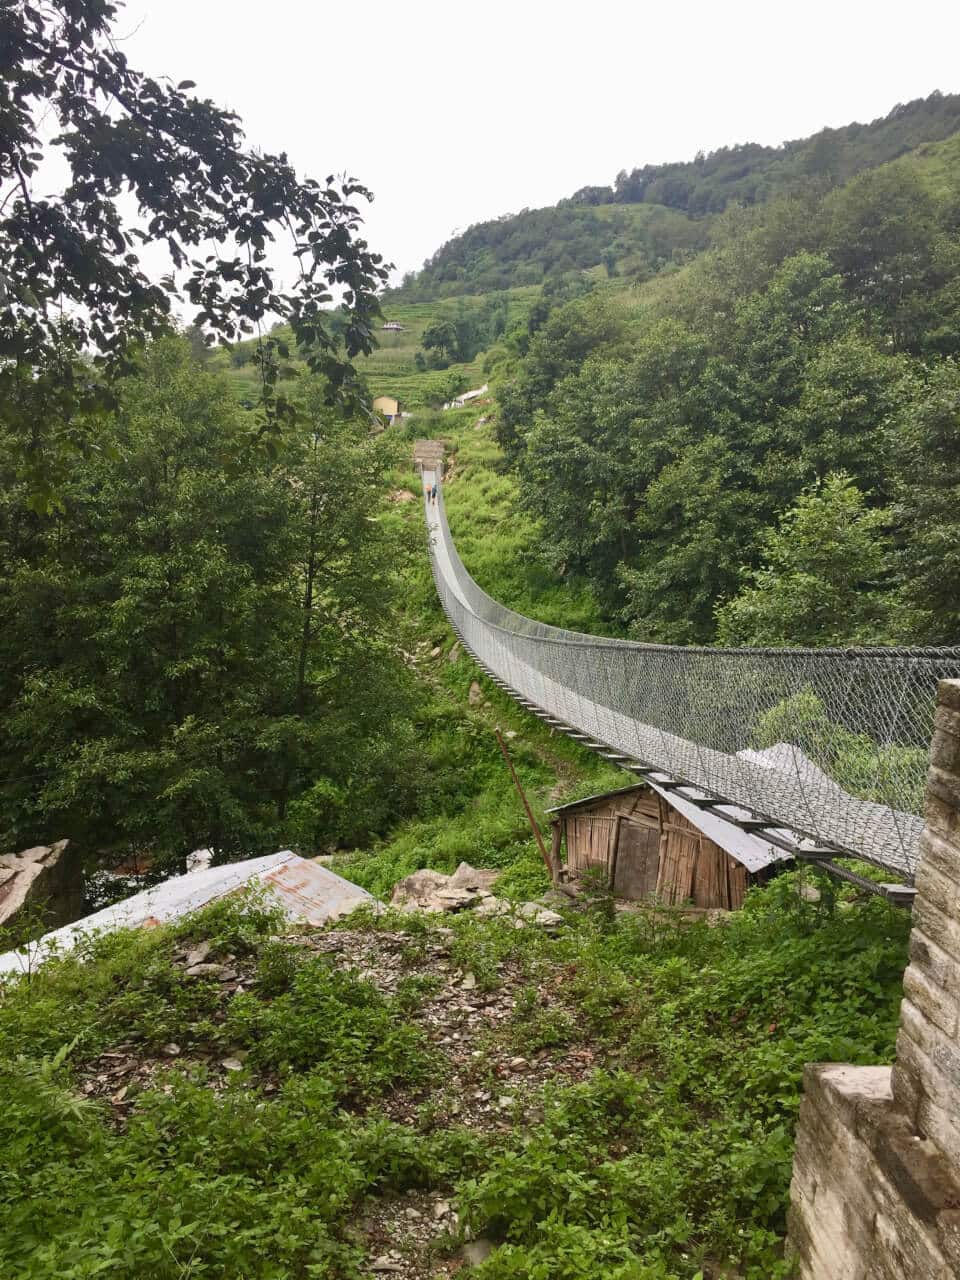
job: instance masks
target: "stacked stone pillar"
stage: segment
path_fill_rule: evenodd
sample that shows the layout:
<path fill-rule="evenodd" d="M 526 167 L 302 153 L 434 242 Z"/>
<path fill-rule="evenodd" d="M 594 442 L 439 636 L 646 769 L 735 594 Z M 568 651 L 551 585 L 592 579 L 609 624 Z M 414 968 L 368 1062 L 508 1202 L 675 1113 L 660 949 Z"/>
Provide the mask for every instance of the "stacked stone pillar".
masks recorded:
<path fill-rule="evenodd" d="M 800 1280 L 958 1280 L 960 1276 L 960 681 L 943 681 L 940 686 L 930 766 L 916 897 L 895 1062 L 891 1068 L 817 1064 L 806 1068 L 791 1192 L 790 1239 Z"/>

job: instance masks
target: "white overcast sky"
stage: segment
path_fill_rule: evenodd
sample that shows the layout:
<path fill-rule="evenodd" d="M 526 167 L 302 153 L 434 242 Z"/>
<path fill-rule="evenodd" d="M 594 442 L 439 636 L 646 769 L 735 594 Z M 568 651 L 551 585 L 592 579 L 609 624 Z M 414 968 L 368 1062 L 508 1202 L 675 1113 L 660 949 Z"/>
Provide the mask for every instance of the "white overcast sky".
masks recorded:
<path fill-rule="evenodd" d="M 911 98 L 960 90 L 960 1 L 766 0 L 549 3 L 538 0 L 492 0 L 472 5 L 434 0 L 342 0 L 128 0 L 116 26 L 131 64 L 152 74 L 197 81 L 196 92 L 240 113 L 250 143 L 269 151 L 285 150 L 302 173 L 320 177 L 347 170 L 372 189 L 377 199 L 366 214 L 367 239 L 401 271 L 414 269 L 459 228 L 500 214 L 551 204 L 586 184 L 610 184 L 619 169 L 676 159 L 746 140 L 773 144 L 853 120 L 868 121 Z"/>

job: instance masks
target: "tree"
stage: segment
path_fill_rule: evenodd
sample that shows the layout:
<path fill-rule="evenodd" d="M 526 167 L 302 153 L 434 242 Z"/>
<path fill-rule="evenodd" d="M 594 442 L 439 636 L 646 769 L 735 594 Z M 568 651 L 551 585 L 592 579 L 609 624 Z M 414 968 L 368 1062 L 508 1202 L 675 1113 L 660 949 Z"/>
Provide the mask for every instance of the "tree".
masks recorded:
<path fill-rule="evenodd" d="M 387 272 L 357 233 L 360 219 L 351 198 L 370 194 L 354 180 L 300 181 L 287 157 L 246 149 L 237 117 L 189 94 L 194 82 L 162 83 L 132 69 L 110 36 L 118 6 L 108 0 L 11 0 L 0 13 L 0 231 L 0 399 L 7 424 L 35 464 L 42 450 L 58 453 L 57 437 L 38 438 L 33 426 L 40 419 L 77 424 L 83 412 L 108 404 L 110 382 L 129 368 L 134 348 L 168 328 L 174 275 L 157 284 L 147 277 L 137 256 L 143 246 L 165 246 L 173 273 L 186 271 L 185 295 L 195 310 L 192 321 L 213 335 L 234 340 L 276 315 L 288 322 L 311 370 L 323 373 L 332 392 L 346 395 L 353 389 L 352 370 L 329 332 L 324 312 L 338 287 L 350 310 L 345 333 L 346 357 L 371 350 L 377 291 Z M 275 387 L 286 345 L 271 338 L 257 352 L 263 381 L 262 426 L 275 426 L 293 411 Z M 296 285 L 285 290 L 267 248 L 282 233 L 300 264 Z M 70 179 L 56 196 L 46 195 L 46 165 L 54 158 L 66 166 Z M 130 192 L 141 212 L 136 222 L 125 221 L 116 200 Z"/>
<path fill-rule="evenodd" d="M 498 388 L 497 438 L 509 459 L 516 460 L 522 452 L 524 436 L 537 410 L 545 407 L 548 396 L 561 379 L 578 370 L 591 353 L 606 348 L 610 349 L 625 336 L 626 330 L 622 317 L 599 300 L 587 297 L 557 308 L 532 337 L 523 365 L 516 379 Z"/>
<path fill-rule="evenodd" d="M 740 592 L 717 610 L 718 638 L 721 644 L 761 646 L 878 644 L 890 640 L 898 601 L 884 588 L 891 562 L 890 516 L 886 511 L 868 509 L 863 494 L 846 473 L 835 473 L 805 490 L 775 528 L 768 529 L 761 537 L 763 566 L 747 572 Z"/>
<path fill-rule="evenodd" d="M 940 230 L 935 201 L 917 173 L 903 166 L 892 166 L 860 175 L 829 197 L 826 206 L 830 219 L 829 240 L 830 255 L 863 310 L 865 322 L 872 331 L 890 335 L 900 350 L 917 351 L 925 349 L 925 330 L 939 319 L 937 307 L 930 309 L 933 296 L 955 279 L 960 261 L 957 246 Z"/>
<path fill-rule="evenodd" d="M 792 497 L 804 484 L 825 479 L 830 472 L 844 472 L 856 477 L 859 487 L 870 496 L 871 505 L 881 505 L 891 499 L 892 449 L 890 423 L 905 400 L 912 398 L 913 391 L 907 361 L 901 356 L 882 354 L 856 333 L 848 333 L 820 346 L 804 367 L 797 400 L 777 417 L 774 445 L 764 465 L 771 490 Z"/>
<path fill-rule="evenodd" d="M 824 178 L 832 184 L 838 177 L 841 166 L 843 149 L 840 130 L 824 129 L 812 138 L 802 154 L 802 162 L 804 171 L 811 176 Z"/>
<path fill-rule="evenodd" d="M 322 780 L 328 795 L 342 794 L 349 781 L 375 792 L 379 758 L 386 758 L 393 719 L 409 705 L 391 601 L 404 545 L 374 518 L 390 456 L 362 422 L 350 423 L 322 408 L 327 389 L 313 386 L 302 412 L 312 429 L 293 433 L 275 461 L 260 452 L 239 464 L 236 451 L 247 425 L 226 384 L 193 363 L 184 340 L 164 339 L 148 347 L 137 374 L 118 383 L 119 410 L 101 425 L 102 450 L 77 459 L 63 486 L 62 510 L 51 517 L 27 511 L 6 450 L 0 448 L 4 497 L 0 509 L 0 592 L 10 624 L 0 633 L 0 748 L 5 842 L 63 831 L 98 850 L 135 845 L 175 857 L 203 843 L 228 853 L 265 851 L 305 829 L 294 802 Z M 307 834 L 337 834 L 333 813 L 313 806 Z M 409 759 L 398 749 L 386 776 Z"/>
<path fill-rule="evenodd" d="M 627 600 L 624 613 L 638 639 L 674 644 L 704 643 L 713 638 L 713 613 L 718 596 L 733 586 L 736 565 L 751 552 L 758 500 L 744 480 L 740 459 L 720 435 L 708 435 L 682 450 L 675 459 L 662 468 L 646 490 L 635 521 L 635 533 L 639 546 L 636 558 L 618 569 Z"/>
<path fill-rule="evenodd" d="M 960 363 L 950 360 L 931 370 L 917 399 L 904 406 L 898 440 L 898 478 L 895 513 L 906 540 L 899 560 L 906 592 L 921 616 L 922 632 L 929 641 L 956 644 L 960 638 Z"/>
<path fill-rule="evenodd" d="M 261 742 L 270 759 L 261 781 L 275 798 L 277 826 L 283 837 L 311 848 L 337 841 L 362 842 L 410 807 L 422 762 L 412 736 L 417 693 L 397 641 L 397 610 L 410 557 L 421 552 L 416 527 L 387 525 L 376 513 L 382 508 L 388 470 L 399 461 L 389 437 L 372 436 L 364 422 L 346 422 L 330 409 L 323 383 L 314 379 L 305 390 L 303 419 L 307 429 L 292 436 L 282 462 L 291 479 L 292 555 L 287 584 L 300 605 L 294 634 L 286 637 L 281 675 L 270 701 L 277 712 Z"/>
<path fill-rule="evenodd" d="M 440 319 L 427 326 L 421 338 L 421 346 L 428 351 L 436 351 L 441 358 L 453 359 L 457 351 L 458 337 L 457 330 L 453 322 L 448 319 Z"/>

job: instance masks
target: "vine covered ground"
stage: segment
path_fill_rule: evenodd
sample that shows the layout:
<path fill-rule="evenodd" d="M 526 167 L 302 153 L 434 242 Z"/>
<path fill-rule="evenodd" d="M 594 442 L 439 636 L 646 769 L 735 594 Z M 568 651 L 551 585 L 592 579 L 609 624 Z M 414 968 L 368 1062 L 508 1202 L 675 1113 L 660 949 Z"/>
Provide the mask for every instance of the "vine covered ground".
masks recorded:
<path fill-rule="evenodd" d="M 602 895 L 552 932 L 518 920 L 361 913 L 324 932 L 293 933 L 256 899 L 221 904 L 174 928 L 100 938 L 80 957 L 60 959 L 9 989 L 0 1008 L 3 1081 L 0 1268 L 28 1280 L 218 1277 L 448 1277 L 477 1261 L 477 1280 L 627 1280 L 786 1276 L 782 1238 L 802 1065 L 810 1060 L 885 1061 L 892 1055 L 908 918 L 880 900 L 812 903 L 793 873 L 751 896 L 746 909 L 716 927 L 652 909 L 619 913 Z M 190 978 L 184 967 L 199 946 L 220 973 Z"/>

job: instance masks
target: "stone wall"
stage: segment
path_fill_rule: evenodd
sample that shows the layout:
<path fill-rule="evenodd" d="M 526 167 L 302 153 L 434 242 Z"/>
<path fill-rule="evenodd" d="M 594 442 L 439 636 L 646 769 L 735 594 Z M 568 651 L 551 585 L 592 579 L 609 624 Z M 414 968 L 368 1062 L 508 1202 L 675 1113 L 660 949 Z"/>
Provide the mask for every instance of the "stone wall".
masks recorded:
<path fill-rule="evenodd" d="M 806 1068 L 794 1166 L 789 1223 L 791 1247 L 798 1260 L 797 1274 L 803 1280 L 951 1280 L 960 1277 L 960 681 L 941 682 L 930 766 L 923 838 L 895 1064 L 891 1068 L 817 1064 Z"/>

